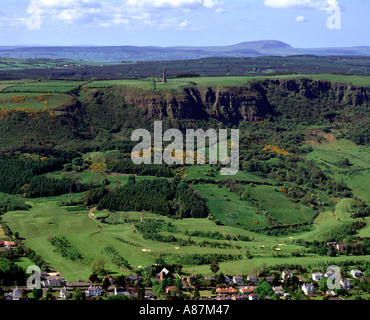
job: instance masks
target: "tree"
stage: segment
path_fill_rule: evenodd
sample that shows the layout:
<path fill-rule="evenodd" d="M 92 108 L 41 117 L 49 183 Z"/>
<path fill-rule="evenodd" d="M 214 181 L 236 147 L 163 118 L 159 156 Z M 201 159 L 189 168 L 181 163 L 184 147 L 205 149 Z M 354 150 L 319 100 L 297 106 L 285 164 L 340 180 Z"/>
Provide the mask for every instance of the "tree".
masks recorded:
<path fill-rule="evenodd" d="M 122 275 L 120 275 L 116 277 L 115 282 L 117 286 L 124 287 L 126 286 L 126 277 Z"/>
<path fill-rule="evenodd" d="M 34 299 L 39 300 L 41 297 L 42 299 L 43 294 L 43 290 L 41 289 L 34 288 L 32 292 L 33 293 Z"/>
<path fill-rule="evenodd" d="M 97 274 L 102 275 L 105 273 L 105 263 L 104 259 L 100 258 L 101 257 L 97 257 L 93 260 L 92 265 L 92 271 Z"/>
<path fill-rule="evenodd" d="M 102 289 L 106 291 L 107 291 L 108 288 L 111 284 L 110 280 L 108 279 L 110 278 L 105 277 L 102 282 Z"/>
<path fill-rule="evenodd" d="M 95 273 L 94 273 L 90 275 L 89 280 L 90 282 L 95 283 L 100 281 L 97 274 Z"/>
<path fill-rule="evenodd" d="M 73 295 L 72 299 L 75 300 L 85 300 L 85 295 L 83 291 L 82 292 L 81 288 L 77 288 L 73 294 Z"/>
<path fill-rule="evenodd" d="M 219 267 L 218 261 L 216 260 L 212 260 L 211 265 L 210 263 L 210 268 L 214 275 L 218 272 L 220 268 Z"/>

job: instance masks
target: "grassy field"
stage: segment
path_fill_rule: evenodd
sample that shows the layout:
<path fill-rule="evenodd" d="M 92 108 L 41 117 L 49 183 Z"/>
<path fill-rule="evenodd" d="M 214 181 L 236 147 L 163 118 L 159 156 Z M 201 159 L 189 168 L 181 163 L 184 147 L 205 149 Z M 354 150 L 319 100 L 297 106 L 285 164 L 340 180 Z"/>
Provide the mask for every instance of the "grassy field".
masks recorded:
<path fill-rule="evenodd" d="M 353 191 L 354 195 L 368 202 L 370 201 L 370 151 L 369 147 L 356 145 L 350 141 L 344 140 L 335 140 L 335 139 L 330 142 L 326 142 L 319 145 L 312 145 L 314 151 L 307 155 L 307 159 L 315 162 L 324 172 L 338 181 L 342 179 Z M 350 161 L 350 166 L 344 166 L 339 164 L 339 160 L 343 159 L 346 158 Z"/>
<path fill-rule="evenodd" d="M 343 75 L 341 76 L 326 74 L 316 74 L 304 75 L 298 74 L 300 75 L 283 75 L 271 76 L 267 75 L 263 76 L 232 76 L 210 77 L 196 77 L 190 78 L 168 79 L 167 84 L 162 84 L 161 80 L 157 80 L 156 85 L 156 90 L 178 90 L 182 88 L 190 86 L 209 87 L 237 87 L 246 85 L 253 81 L 268 79 L 290 79 L 305 78 L 317 80 L 324 80 L 347 84 L 351 84 L 361 86 L 370 86 L 370 77 L 366 76 L 347 76 Z M 89 88 L 125 87 L 137 88 L 150 91 L 154 89 L 153 78 L 148 78 L 146 79 L 133 79 L 111 80 L 94 81 L 86 85 Z"/>

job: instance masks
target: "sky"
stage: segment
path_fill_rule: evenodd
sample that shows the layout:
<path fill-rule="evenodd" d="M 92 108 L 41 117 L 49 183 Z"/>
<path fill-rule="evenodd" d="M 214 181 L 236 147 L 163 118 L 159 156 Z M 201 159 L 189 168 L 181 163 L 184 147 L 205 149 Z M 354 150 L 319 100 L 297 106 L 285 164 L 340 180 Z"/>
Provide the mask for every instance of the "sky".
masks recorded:
<path fill-rule="evenodd" d="M 370 0 L 0 0 L 0 46 L 17 45 L 43 45 L 54 46 L 87 45 L 114 46 L 124 45 L 147 46 L 207 46 L 230 45 L 248 41 L 265 40 L 279 40 L 298 48 L 341 47 L 370 45 Z"/>

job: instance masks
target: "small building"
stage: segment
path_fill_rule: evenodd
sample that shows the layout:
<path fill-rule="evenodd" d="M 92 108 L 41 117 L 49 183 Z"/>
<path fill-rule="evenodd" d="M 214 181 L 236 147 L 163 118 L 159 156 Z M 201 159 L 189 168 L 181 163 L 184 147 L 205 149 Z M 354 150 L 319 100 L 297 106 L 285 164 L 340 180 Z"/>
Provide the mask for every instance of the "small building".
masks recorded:
<path fill-rule="evenodd" d="M 61 295 L 59 295 L 61 299 L 66 299 L 70 296 L 70 292 L 67 290 L 65 286 L 62 289 L 61 287 L 60 294 Z"/>
<path fill-rule="evenodd" d="M 251 300 L 258 300 L 258 296 L 259 297 L 257 293 L 253 293 L 249 295 L 248 299 Z"/>
<path fill-rule="evenodd" d="M 232 284 L 233 283 L 232 279 L 228 276 L 225 276 L 225 280 L 224 283 L 227 284 Z"/>
<path fill-rule="evenodd" d="M 156 276 L 156 278 L 160 281 L 162 281 L 164 279 L 169 279 L 167 278 L 175 279 L 175 277 L 170 271 L 165 268 L 163 268 Z"/>
<path fill-rule="evenodd" d="M 236 284 L 242 284 L 244 281 L 242 277 L 238 275 L 237 275 L 233 277 L 233 282 Z"/>
<path fill-rule="evenodd" d="M 267 276 L 269 277 L 265 277 L 265 279 L 267 282 L 271 282 L 276 278 L 272 276 Z"/>
<path fill-rule="evenodd" d="M 346 290 L 350 290 L 352 286 L 352 281 L 350 280 L 342 279 L 341 278 L 340 283 L 343 287 Z"/>
<path fill-rule="evenodd" d="M 248 287 L 240 288 L 239 287 L 239 291 L 244 294 L 246 295 L 249 294 L 253 293 L 256 287 L 252 286 L 246 286 Z"/>
<path fill-rule="evenodd" d="M 272 289 L 274 292 L 276 294 L 280 296 L 283 296 L 284 294 L 282 286 L 273 286 Z"/>
<path fill-rule="evenodd" d="M 350 272 L 352 276 L 352 277 L 357 278 L 362 278 L 364 276 L 363 272 L 360 272 L 362 271 L 355 269 L 357 270 L 351 270 L 351 272 Z"/>
<path fill-rule="evenodd" d="M 41 281 L 41 285 L 44 287 L 54 287 L 61 286 L 63 281 L 65 281 L 65 279 L 60 276 L 54 276 L 56 277 L 48 276 L 47 277 L 45 280 Z"/>
<path fill-rule="evenodd" d="M 99 296 L 101 296 L 101 288 L 98 286 L 90 286 L 86 291 L 85 289 L 85 293 L 86 297 Z"/>
<path fill-rule="evenodd" d="M 140 276 L 136 275 L 128 275 L 130 276 L 126 276 L 126 279 L 130 282 L 134 282 L 136 281 L 141 282 L 142 280 L 142 278 Z"/>
<path fill-rule="evenodd" d="M 258 282 L 258 278 L 256 276 L 252 275 L 248 275 L 247 280 L 248 281 L 252 282 L 250 283 L 256 285 Z"/>
<path fill-rule="evenodd" d="M 120 295 L 125 295 L 125 296 L 129 295 L 129 293 L 126 288 L 121 287 L 119 286 L 115 286 L 114 289 L 114 294 L 115 296 Z"/>
<path fill-rule="evenodd" d="M 18 287 L 17 285 L 13 290 L 8 296 L 8 299 L 11 300 L 20 300 L 22 296 L 22 292 Z"/>
<path fill-rule="evenodd" d="M 303 284 L 302 286 L 302 290 L 305 294 L 306 295 L 315 293 L 314 292 L 314 288 L 313 284 L 309 283 L 310 284 Z"/>
<path fill-rule="evenodd" d="M 325 276 L 320 272 L 316 272 L 312 274 L 312 278 L 313 280 L 318 282 L 319 281 Z"/>

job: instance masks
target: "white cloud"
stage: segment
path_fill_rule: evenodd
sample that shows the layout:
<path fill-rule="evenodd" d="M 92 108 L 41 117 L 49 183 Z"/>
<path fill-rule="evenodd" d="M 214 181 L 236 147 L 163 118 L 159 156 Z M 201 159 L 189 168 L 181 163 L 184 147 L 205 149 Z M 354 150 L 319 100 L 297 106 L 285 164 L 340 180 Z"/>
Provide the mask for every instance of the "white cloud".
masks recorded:
<path fill-rule="evenodd" d="M 295 19 L 296 21 L 302 23 L 303 22 L 307 22 L 307 19 L 303 16 L 297 16 Z"/>
<path fill-rule="evenodd" d="M 267 7 L 274 8 L 289 8 L 293 7 L 312 8 L 318 8 L 322 6 L 323 6 L 325 2 L 327 5 L 327 1 L 322 1 L 302 0 L 265 0 L 263 4 Z"/>

